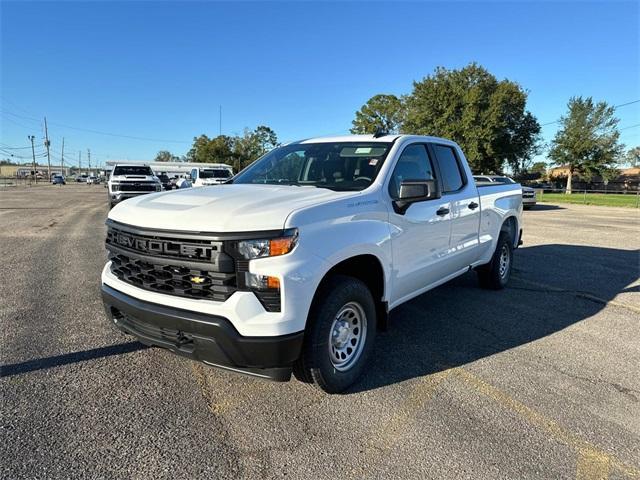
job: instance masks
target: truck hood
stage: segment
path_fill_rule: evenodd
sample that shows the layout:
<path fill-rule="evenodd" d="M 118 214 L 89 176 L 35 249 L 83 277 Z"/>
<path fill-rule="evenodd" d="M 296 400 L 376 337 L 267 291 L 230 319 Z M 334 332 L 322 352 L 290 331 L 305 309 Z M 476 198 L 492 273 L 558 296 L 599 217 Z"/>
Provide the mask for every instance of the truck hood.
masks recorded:
<path fill-rule="evenodd" d="M 124 201 L 113 208 L 109 214 L 111 220 L 139 227 L 153 229 L 220 233 L 282 229 L 289 214 L 297 209 L 343 197 L 357 196 L 360 192 L 337 192 L 322 188 L 289 186 L 230 184 L 209 187 L 191 188 L 140 196 Z"/>

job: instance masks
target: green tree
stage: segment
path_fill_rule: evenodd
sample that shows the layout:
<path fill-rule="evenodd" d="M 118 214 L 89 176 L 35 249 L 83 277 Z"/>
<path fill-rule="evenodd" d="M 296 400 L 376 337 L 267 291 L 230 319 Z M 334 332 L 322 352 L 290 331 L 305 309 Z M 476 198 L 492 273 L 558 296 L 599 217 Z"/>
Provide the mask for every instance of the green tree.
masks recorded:
<path fill-rule="evenodd" d="M 538 173 L 542 175 L 543 177 L 546 173 L 547 169 L 547 164 L 544 162 L 539 161 L 532 164 L 529 170 L 532 173 Z"/>
<path fill-rule="evenodd" d="M 233 161 L 234 155 L 233 151 L 234 147 L 235 139 L 232 137 L 221 135 L 214 138 L 210 138 L 203 134 L 198 137 L 194 138 L 194 144 L 187 154 L 186 159 L 191 162 L 208 163 L 229 163 Z"/>
<path fill-rule="evenodd" d="M 619 121 L 614 115 L 615 109 L 604 102 L 594 103 L 593 98 L 572 97 L 569 101 L 567 114 L 560 118 L 560 128 L 552 141 L 549 156 L 555 164 L 566 166 L 568 170 L 566 192 L 571 194 L 573 174 L 579 174 L 588 179 L 608 168 L 612 168 L 622 153 L 624 146 L 618 143 L 619 133 L 617 126 Z"/>
<path fill-rule="evenodd" d="M 640 166 L 640 146 L 636 146 L 628 150 L 625 156 L 625 162 L 631 166 L 632 167 Z"/>
<path fill-rule="evenodd" d="M 615 180 L 620 174 L 619 169 L 614 166 L 607 165 L 600 170 L 600 176 L 601 176 L 606 189 L 611 180 Z"/>
<path fill-rule="evenodd" d="M 402 127 L 405 133 L 440 136 L 454 140 L 462 147 L 474 173 L 500 173 L 506 162 L 516 174 L 524 170 L 532 157 L 539 152 L 540 136 L 540 125 L 534 116 L 526 110 L 527 92 L 517 83 L 507 80 L 498 81 L 495 76 L 475 62 L 459 70 L 450 70 L 440 67 L 431 75 L 418 82 L 414 82 L 413 91 L 406 99 L 406 118 Z"/>
<path fill-rule="evenodd" d="M 185 157 L 187 161 L 205 163 L 225 163 L 233 166 L 234 170 L 238 171 L 278 145 L 277 134 L 269 127 L 262 125 L 253 130 L 245 129 L 243 136 L 230 136 L 222 135 L 212 138 L 204 134 L 194 138 L 194 144 Z"/>
<path fill-rule="evenodd" d="M 174 155 L 170 152 L 165 150 L 160 150 L 157 154 L 154 161 L 157 162 L 177 162 L 181 160 L 178 156 Z"/>
<path fill-rule="evenodd" d="M 374 134 L 379 128 L 388 133 L 399 133 L 402 124 L 404 115 L 404 101 L 394 95 L 383 94 L 379 94 L 370 98 L 355 115 L 355 119 L 352 122 L 351 134 Z"/>
<path fill-rule="evenodd" d="M 252 131 L 246 128 L 242 137 L 237 137 L 234 146 L 234 168 L 237 172 L 278 145 L 278 141 L 276 133 L 269 127 L 261 125 Z"/>

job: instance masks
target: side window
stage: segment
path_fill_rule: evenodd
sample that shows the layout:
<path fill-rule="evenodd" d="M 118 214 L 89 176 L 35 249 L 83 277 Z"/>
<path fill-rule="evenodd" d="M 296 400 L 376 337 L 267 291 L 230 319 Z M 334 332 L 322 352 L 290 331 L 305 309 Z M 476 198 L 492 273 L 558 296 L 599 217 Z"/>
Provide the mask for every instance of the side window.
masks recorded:
<path fill-rule="evenodd" d="M 192 169 L 190 176 L 191 176 L 192 180 L 196 180 L 197 178 L 197 174 L 198 170 L 196 169 Z"/>
<path fill-rule="evenodd" d="M 464 184 L 462 175 L 459 163 L 457 159 L 453 148 L 449 146 L 434 144 L 433 146 L 440 171 L 443 183 L 442 189 L 443 193 L 453 192 L 459 190 Z"/>
<path fill-rule="evenodd" d="M 400 184 L 404 180 L 432 180 L 435 178 L 431 162 L 428 155 L 425 145 L 419 144 L 415 144 L 407 146 L 400 156 L 392 174 L 389 186 L 389 195 L 394 199 L 398 198 Z"/>

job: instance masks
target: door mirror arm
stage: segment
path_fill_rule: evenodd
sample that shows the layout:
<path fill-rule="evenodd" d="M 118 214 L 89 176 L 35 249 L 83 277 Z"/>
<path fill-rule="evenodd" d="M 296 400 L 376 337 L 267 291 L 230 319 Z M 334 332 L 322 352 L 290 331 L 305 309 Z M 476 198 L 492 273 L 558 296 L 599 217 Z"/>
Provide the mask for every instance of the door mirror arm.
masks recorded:
<path fill-rule="evenodd" d="M 405 214 L 411 204 L 419 202 L 441 198 L 441 193 L 437 180 L 403 180 L 400 185 L 398 198 L 393 200 L 392 204 L 395 212 L 401 215 Z"/>

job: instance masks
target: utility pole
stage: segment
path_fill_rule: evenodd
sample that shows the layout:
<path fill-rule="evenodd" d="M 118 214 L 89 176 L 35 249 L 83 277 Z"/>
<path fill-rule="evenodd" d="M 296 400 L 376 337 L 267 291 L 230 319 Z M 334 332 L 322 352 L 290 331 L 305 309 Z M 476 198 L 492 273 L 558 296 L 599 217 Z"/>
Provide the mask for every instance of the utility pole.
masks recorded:
<path fill-rule="evenodd" d="M 31 142 L 33 159 L 33 163 L 32 165 L 33 171 L 33 175 L 35 178 L 37 184 L 36 166 L 35 155 L 34 142 L 35 136 L 29 134 L 28 138 Z"/>
<path fill-rule="evenodd" d="M 65 176 L 64 171 L 64 136 L 62 140 L 61 160 L 61 175 Z"/>
<path fill-rule="evenodd" d="M 50 142 L 48 136 L 47 122 L 46 117 L 44 117 L 45 129 L 45 145 L 47 150 L 48 170 L 48 181 L 51 181 L 51 176 L 50 155 Z"/>
<path fill-rule="evenodd" d="M 79 168 L 79 172 L 80 176 L 82 174 L 82 170 L 81 151 L 79 151 L 78 161 Z"/>
<path fill-rule="evenodd" d="M 91 175 L 91 164 L 90 149 L 87 149 L 88 161 L 88 167 L 89 169 L 88 174 Z"/>

